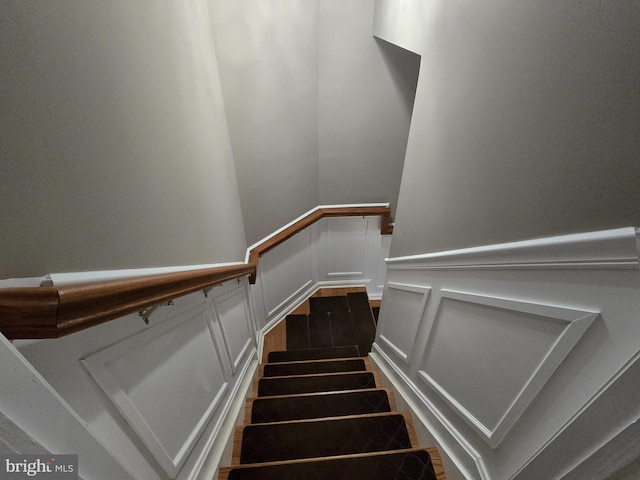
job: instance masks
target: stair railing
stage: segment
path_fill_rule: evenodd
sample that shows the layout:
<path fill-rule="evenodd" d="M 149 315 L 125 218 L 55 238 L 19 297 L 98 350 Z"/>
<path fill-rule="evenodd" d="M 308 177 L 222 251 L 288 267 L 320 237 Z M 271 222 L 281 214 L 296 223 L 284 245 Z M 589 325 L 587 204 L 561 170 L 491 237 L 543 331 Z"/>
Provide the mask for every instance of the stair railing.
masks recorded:
<path fill-rule="evenodd" d="M 381 216 L 381 234 L 392 234 L 389 206 L 365 206 L 318 207 L 285 228 L 268 237 L 262 242 L 251 247 L 248 253 L 248 262 L 243 264 L 114 280 L 48 287 L 24 287 L 0 289 L 0 331 L 9 339 L 57 338 L 101 324 L 129 314 L 147 309 L 200 290 L 206 293 L 212 286 L 249 275 L 251 283 L 255 283 L 260 256 L 269 251 L 324 217 L 371 216 Z"/>

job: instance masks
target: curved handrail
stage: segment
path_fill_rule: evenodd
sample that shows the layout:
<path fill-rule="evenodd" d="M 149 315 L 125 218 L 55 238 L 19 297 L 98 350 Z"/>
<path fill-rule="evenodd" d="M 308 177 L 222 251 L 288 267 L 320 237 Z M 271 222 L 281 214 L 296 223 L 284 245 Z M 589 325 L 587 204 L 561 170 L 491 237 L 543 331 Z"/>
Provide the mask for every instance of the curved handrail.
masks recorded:
<path fill-rule="evenodd" d="M 361 206 L 359 207 L 323 207 L 313 211 L 285 229 L 252 248 L 249 254 L 249 263 L 258 266 L 260 256 L 279 245 L 319 220 L 326 217 L 370 216 L 381 216 L 381 235 L 392 234 L 393 228 L 390 221 L 391 217 L 391 209 L 387 206 Z M 256 280 L 257 268 L 256 272 L 250 276 L 250 281 L 253 285 Z"/>
<path fill-rule="evenodd" d="M 390 223 L 390 208 L 386 206 L 347 206 L 343 207 L 324 207 L 318 208 L 281 231 L 250 249 L 249 263 L 172 273 L 159 274 L 116 280 L 112 280 L 54 287 L 25 287 L 0 289 L 0 330 L 8 339 L 58 338 L 174 299 L 234 279 L 249 276 L 251 283 L 255 283 L 260 256 L 274 248 L 324 217 L 381 216 L 381 234 L 391 234 L 393 229 Z"/>
<path fill-rule="evenodd" d="M 247 264 L 236 265 L 189 271 L 56 287 L 32 287 L 0 289 L 0 330 L 8 339 L 27 338 L 56 338 L 73 333 L 176 298 L 234 279 L 254 274 L 256 269 L 255 265 Z"/>

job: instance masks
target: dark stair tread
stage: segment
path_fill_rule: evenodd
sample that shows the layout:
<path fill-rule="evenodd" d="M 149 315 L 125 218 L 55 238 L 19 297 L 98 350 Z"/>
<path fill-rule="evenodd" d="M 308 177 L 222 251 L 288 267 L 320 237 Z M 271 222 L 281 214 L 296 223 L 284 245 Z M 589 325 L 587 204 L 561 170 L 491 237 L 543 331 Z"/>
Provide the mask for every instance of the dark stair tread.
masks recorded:
<path fill-rule="evenodd" d="M 327 393 L 316 395 L 305 395 L 282 397 L 269 397 L 257 398 L 252 402 L 251 411 L 251 423 L 264 423 L 327 417 L 368 414 L 372 413 L 391 412 L 392 408 L 387 391 L 380 389 L 367 390 Z"/>
<path fill-rule="evenodd" d="M 312 312 L 308 318 L 310 348 L 329 348 L 334 347 L 332 334 L 330 317 L 328 313 L 316 313 Z"/>
<path fill-rule="evenodd" d="M 367 366 L 364 358 L 349 358 L 347 359 L 334 359 L 315 361 L 292 362 L 284 363 L 269 363 L 263 366 L 263 377 L 285 376 L 343 372 L 366 371 Z"/>
<path fill-rule="evenodd" d="M 333 343 L 333 346 L 338 346 L 353 345 L 358 343 L 358 328 L 356 323 L 353 319 L 349 312 L 333 312 L 329 314 L 331 331 Z"/>
<path fill-rule="evenodd" d="M 301 350 L 310 348 L 309 338 L 308 317 L 304 314 L 292 314 L 286 316 L 286 344 L 288 350 Z"/>
<path fill-rule="evenodd" d="M 375 339 L 376 329 L 376 324 L 372 313 L 367 294 L 362 291 L 357 293 L 348 293 L 347 297 L 350 309 L 352 320 L 356 326 L 356 330 L 358 333 L 358 340 L 357 344 L 363 356 L 367 354 L 371 351 L 371 346 Z"/>
<path fill-rule="evenodd" d="M 300 376 L 278 377 L 272 377 L 262 378 L 258 380 L 257 397 L 267 396 L 317 392 L 351 390 L 376 388 L 376 379 L 373 372 L 351 372 L 347 373 L 319 374 Z"/>
<path fill-rule="evenodd" d="M 360 357 L 358 347 L 354 345 L 329 348 L 316 348 L 303 350 L 283 351 L 273 351 L 268 354 L 268 362 L 287 362 L 292 361 L 315 360 L 334 358 L 339 358 Z"/>
<path fill-rule="evenodd" d="M 342 312 L 349 312 L 349 307 L 347 297 L 343 295 L 343 296 L 314 297 L 309 298 L 309 307 L 312 314 L 315 313 Z"/>
<path fill-rule="evenodd" d="M 278 461 L 325 456 L 345 455 L 378 451 L 413 448 L 404 415 L 400 413 L 383 413 L 363 416 L 353 416 L 314 420 L 306 420 L 278 423 L 257 424 L 247 425 L 242 428 L 242 439 L 239 464 Z"/>
<path fill-rule="evenodd" d="M 353 480 L 357 479 L 378 480 L 438 480 L 445 477 L 437 477 L 434 468 L 434 463 L 427 449 L 413 449 L 407 450 L 371 453 L 356 455 L 337 457 L 296 460 L 285 462 L 270 463 L 227 467 L 220 470 L 219 480 L 273 480 L 294 479 L 317 480 Z"/>

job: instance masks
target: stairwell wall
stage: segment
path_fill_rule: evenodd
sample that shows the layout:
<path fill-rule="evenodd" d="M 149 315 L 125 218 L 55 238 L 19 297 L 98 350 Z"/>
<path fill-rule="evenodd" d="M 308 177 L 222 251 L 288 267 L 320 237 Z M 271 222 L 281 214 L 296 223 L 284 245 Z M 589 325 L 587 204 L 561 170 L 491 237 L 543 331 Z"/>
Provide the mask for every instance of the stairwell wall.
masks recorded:
<path fill-rule="evenodd" d="M 636 313 L 639 307 L 637 292 L 640 287 L 640 255 L 636 228 L 620 229 L 421 255 L 387 259 L 388 270 L 373 356 L 395 385 L 404 392 L 428 430 L 466 478 L 487 480 L 549 478 L 592 478 L 603 479 L 639 455 L 637 422 L 640 414 L 637 403 L 640 344 Z"/>
<path fill-rule="evenodd" d="M 0 224 L 0 277 L 35 276 L 50 272 L 80 271 L 241 261 L 246 245 L 235 172 L 206 1 L 162 5 L 152 1 L 135 2 L 119 1 L 90 4 L 66 0 L 57 2 L 3 2 L 1 7 L 2 89 L 0 124 L 3 134 L 1 149 L 0 202 L 4 209 Z"/>
<path fill-rule="evenodd" d="M 628 0 L 604 6 L 598 1 L 554 3 L 529 1 L 524 3 L 404 0 L 398 1 L 377 0 L 374 34 L 423 56 L 401 187 L 391 256 L 410 255 L 557 235 L 601 230 L 640 224 L 640 194 L 634 182 L 640 175 L 639 110 L 640 92 L 636 87 L 640 81 L 640 34 L 636 26 L 639 14 L 637 1 Z"/>
<path fill-rule="evenodd" d="M 640 224 L 640 198 L 632 180 L 639 176 L 638 112 L 640 71 L 637 3 L 626 1 L 604 6 L 598 2 L 475 3 L 377 0 L 374 35 L 421 54 L 421 66 L 376 342 L 373 357 L 416 408 L 417 415 L 465 478 L 491 480 L 606 478 L 637 457 L 638 384 L 634 379 L 640 350 L 637 321 L 640 260 L 636 226 Z"/>
<path fill-rule="evenodd" d="M 373 37 L 374 0 L 324 1 L 319 2 L 319 57 L 318 136 L 319 202 L 325 204 L 379 201 L 389 202 L 394 216 L 399 192 L 419 67 L 419 56 Z"/>
<path fill-rule="evenodd" d="M 39 376 L 38 380 L 58 399 L 102 447 L 107 460 L 130 473 L 131 478 L 192 480 L 211 479 L 224 458 L 235 420 L 241 414 L 244 399 L 257 368 L 257 355 L 265 334 L 318 287 L 366 285 L 372 298 L 381 294 L 385 274 L 384 257 L 388 254 L 389 236 L 381 234 L 381 217 L 324 218 L 263 255 L 259 264 L 257 284 L 250 286 L 248 278 L 230 281 L 207 290 L 175 299 L 171 305 L 160 305 L 150 316 L 147 325 L 138 314 L 131 314 L 58 339 L 14 341 L 14 355 Z M 133 276 L 141 271 L 109 271 L 50 275 L 54 285 Z M 73 443 L 65 437 L 66 431 L 54 432 L 47 422 L 39 428 L 37 423 L 30 431 L 34 439 L 43 443 L 55 453 L 77 453 L 57 450 Z M 26 400 L 17 392 L 1 404 L 3 414 L 8 417 Z M 6 371 L 7 385 L 22 385 L 26 380 Z M 91 466 L 91 448 L 79 452 Z M 50 444 L 57 434 L 61 436 L 60 444 Z M 20 416 L 15 422 L 26 425 Z"/>

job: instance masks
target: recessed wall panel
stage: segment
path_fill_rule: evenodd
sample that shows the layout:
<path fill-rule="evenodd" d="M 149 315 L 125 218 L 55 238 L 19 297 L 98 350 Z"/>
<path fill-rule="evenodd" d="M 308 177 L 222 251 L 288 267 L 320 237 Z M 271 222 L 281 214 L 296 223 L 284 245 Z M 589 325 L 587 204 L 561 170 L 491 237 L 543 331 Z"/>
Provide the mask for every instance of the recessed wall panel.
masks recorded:
<path fill-rule="evenodd" d="M 419 373 L 420 378 L 432 388 L 494 447 L 497 446 L 572 348 L 595 317 L 596 313 L 506 299 L 455 292 L 443 291 L 429 334 L 429 340 L 423 356 Z"/>
<path fill-rule="evenodd" d="M 383 300 L 380 318 L 378 338 L 392 353 L 401 358 L 404 363 L 410 363 L 418 332 L 423 319 L 430 291 L 429 287 L 389 283 Z"/>
<path fill-rule="evenodd" d="M 260 257 L 260 266 L 258 272 L 263 290 L 265 313 L 268 318 L 276 315 L 283 304 L 304 286 L 312 282 L 311 259 L 311 229 L 306 229 Z"/>
<path fill-rule="evenodd" d="M 144 331 L 83 360 L 84 364 L 114 404 L 170 476 L 176 473 L 224 395 L 227 385 L 204 310 L 199 309 L 176 321 L 170 320 Z"/>
<path fill-rule="evenodd" d="M 245 290 L 242 286 L 227 294 L 215 299 L 214 304 L 223 335 L 226 350 L 234 373 L 235 373 L 241 362 L 245 354 L 250 347 L 253 341 L 250 322 L 249 309 L 246 298 L 244 294 Z"/>
<path fill-rule="evenodd" d="M 369 219 L 364 218 L 360 219 L 350 218 L 330 218 L 327 222 L 327 226 L 325 250 L 325 262 L 326 274 L 327 278 L 337 278 L 363 276 L 365 268 L 365 259 L 367 250 L 368 228 Z"/>

